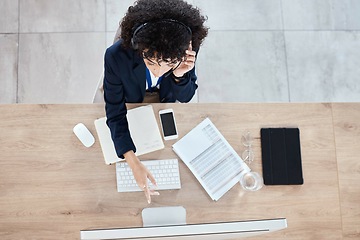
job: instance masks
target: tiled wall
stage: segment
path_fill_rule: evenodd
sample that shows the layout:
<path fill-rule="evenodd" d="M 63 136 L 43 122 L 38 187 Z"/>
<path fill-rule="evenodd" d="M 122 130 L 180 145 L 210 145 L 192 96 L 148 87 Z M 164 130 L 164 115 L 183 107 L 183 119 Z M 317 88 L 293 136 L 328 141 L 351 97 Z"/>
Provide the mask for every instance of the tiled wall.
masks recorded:
<path fill-rule="evenodd" d="M 208 16 L 209 35 L 199 53 L 197 64 L 199 88 L 199 102 L 267 102 L 360 101 L 360 1 L 354 0 L 187 0 L 200 8 L 204 14 Z M 119 21 L 133 2 L 132 0 L 0 0 L 0 103 L 90 103 L 103 70 L 103 55 L 107 46 L 111 45 Z"/>

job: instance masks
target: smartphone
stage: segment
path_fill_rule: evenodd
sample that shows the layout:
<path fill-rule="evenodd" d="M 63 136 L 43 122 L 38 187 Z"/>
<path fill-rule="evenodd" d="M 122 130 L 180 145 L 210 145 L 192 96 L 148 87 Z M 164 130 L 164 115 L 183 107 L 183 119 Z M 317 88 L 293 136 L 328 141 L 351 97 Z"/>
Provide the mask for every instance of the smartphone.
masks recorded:
<path fill-rule="evenodd" d="M 160 110 L 159 113 L 162 130 L 164 138 L 164 140 L 170 140 L 178 138 L 178 134 L 173 109 L 163 109 L 165 110 Z"/>

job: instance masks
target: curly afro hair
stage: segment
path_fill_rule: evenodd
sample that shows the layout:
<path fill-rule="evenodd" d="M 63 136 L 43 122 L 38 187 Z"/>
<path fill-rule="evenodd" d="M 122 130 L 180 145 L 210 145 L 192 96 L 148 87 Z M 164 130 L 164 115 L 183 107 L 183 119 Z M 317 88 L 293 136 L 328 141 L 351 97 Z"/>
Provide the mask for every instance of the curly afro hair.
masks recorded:
<path fill-rule="evenodd" d="M 185 50 L 188 49 L 191 40 L 193 50 L 198 50 L 204 39 L 208 33 L 208 28 L 203 25 L 207 19 L 200 14 L 200 10 L 182 0 L 137 0 L 134 5 L 129 7 L 126 14 L 120 23 L 122 43 L 125 48 L 133 48 L 132 41 L 136 43 L 136 50 L 146 58 L 154 58 L 173 61 L 179 61 L 185 57 Z M 135 30 L 136 33 L 133 39 Z"/>

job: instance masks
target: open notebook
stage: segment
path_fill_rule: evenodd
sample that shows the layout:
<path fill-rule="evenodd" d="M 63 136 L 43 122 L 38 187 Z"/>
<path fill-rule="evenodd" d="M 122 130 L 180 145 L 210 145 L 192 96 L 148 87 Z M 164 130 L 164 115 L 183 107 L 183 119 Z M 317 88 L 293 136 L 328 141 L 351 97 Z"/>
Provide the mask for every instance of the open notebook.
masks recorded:
<path fill-rule="evenodd" d="M 156 120 L 153 109 L 151 105 L 139 107 L 127 111 L 127 117 L 129 128 L 130 133 L 137 150 L 135 154 L 138 156 L 164 148 L 164 146 Z M 106 164 L 110 164 L 125 160 L 118 158 L 115 150 L 110 131 L 106 123 L 106 117 L 104 117 L 94 121 L 95 126 L 99 139 L 99 140 Z"/>
<path fill-rule="evenodd" d="M 172 146 L 174 151 L 182 160 L 192 172 L 213 200 L 217 201 L 240 180 L 241 175 L 251 170 L 239 156 L 210 120 L 207 118 L 193 129 L 186 135 Z"/>

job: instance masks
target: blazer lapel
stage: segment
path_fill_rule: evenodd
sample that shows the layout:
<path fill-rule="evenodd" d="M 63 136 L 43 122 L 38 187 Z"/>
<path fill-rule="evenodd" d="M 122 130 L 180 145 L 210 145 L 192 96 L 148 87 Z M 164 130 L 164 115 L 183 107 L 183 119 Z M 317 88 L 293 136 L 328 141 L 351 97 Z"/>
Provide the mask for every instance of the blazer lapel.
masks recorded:
<path fill-rule="evenodd" d="M 134 52 L 134 59 L 133 66 L 133 70 L 135 74 L 137 83 L 140 88 L 141 94 L 143 98 L 145 96 L 146 80 L 146 67 L 144 62 L 142 58 L 138 56 L 136 52 Z"/>

